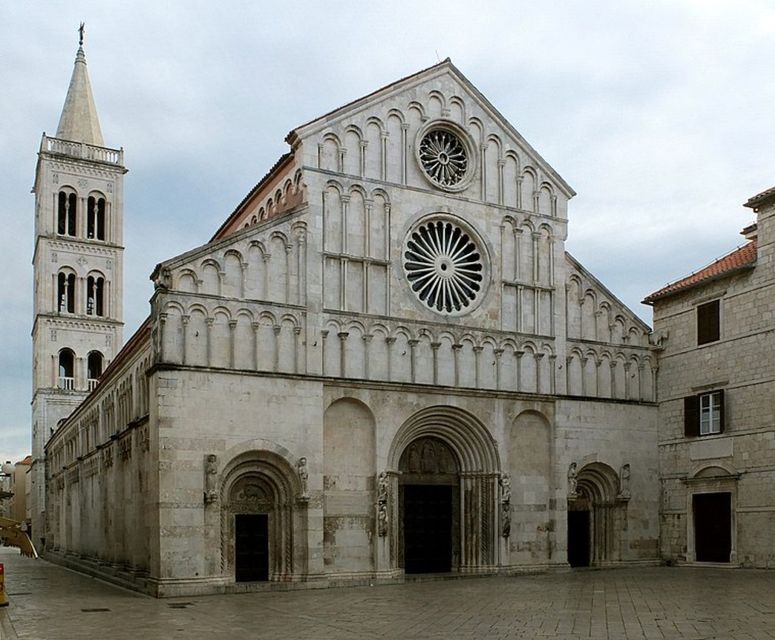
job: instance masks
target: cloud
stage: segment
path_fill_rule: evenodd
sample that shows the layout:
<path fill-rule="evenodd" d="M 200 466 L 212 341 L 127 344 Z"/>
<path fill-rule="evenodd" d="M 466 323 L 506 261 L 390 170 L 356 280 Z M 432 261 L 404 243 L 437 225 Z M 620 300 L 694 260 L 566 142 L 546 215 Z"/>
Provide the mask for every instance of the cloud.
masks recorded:
<path fill-rule="evenodd" d="M 4 100 L 0 101 L 0 191 L 3 195 L 0 277 L 3 295 L 0 403 L 3 408 L 1 446 L 28 447 L 31 362 L 33 199 L 30 193 L 40 132 L 54 133 L 72 69 L 79 21 L 87 22 L 86 50 L 93 89 L 107 144 L 125 147 L 127 165 L 125 219 L 125 339 L 146 316 L 152 288 L 147 276 L 156 263 L 204 242 L 287 147 L 282 140 L 289 129 L 390 82 L 449 57 L 580 194 L 571 202 L 568 249 L 622 300 L 648 319 L 650 312 L 638 304 L 645 295 L 724 254 L 743 240 L 736 232 L 751 220 L 751 212 L 739 206 L 750 196 L 773 185 L 775 134 L 771 112 L 775 91 L 771 63 L 775 49 L 775 10 L 765 1 L 686 0 L 679 2 L 628 3 L 605 1 L 547 3 L 495 1 L 473 7 L 470 2 L 287 2 L 267 10 L 263 3 L 190 1 L 113 3 L 79 0 L 72 2 L 6 3 L 1 10 Z"/>

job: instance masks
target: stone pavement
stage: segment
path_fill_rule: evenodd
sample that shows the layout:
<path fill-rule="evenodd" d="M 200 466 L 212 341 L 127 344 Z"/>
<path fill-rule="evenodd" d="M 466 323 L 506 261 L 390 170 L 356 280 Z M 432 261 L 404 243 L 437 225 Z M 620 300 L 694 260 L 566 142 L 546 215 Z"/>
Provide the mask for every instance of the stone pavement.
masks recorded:
<path fill-rule="evenodd" d="M 46 562 L 21 557 L 14 549 L 0 549 L 0 561 L 5 563 L 10 606 L 0 610 L 0 639 L 5 640 L 124 640 L 248 638 L 307 640 L 383 638 L 446 640 L 462 638 L 644 639 L 741 640 L 775 639 L 775 571 L 735 570 L 704 568 L 650 568 L 572 571 L 558 574 L 419 582 L 401 585 L 212 596 L 159 600 L 129 592 Z"/>

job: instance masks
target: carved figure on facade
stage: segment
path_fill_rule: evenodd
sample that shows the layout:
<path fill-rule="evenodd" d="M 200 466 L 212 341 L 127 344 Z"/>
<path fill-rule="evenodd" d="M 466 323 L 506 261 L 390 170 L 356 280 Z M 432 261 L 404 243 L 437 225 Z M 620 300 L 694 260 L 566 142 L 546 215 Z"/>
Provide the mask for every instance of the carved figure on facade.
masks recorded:
<path fill-rule="evenodd" d="M 665 343 L 669 337 L 669 330 L 659 330 L 653 331 L 649 334 L 649 342 L 654 350 L 663 350 L 665 347 Z"/>
<path fill-rule="evenodd" d="M 631 498 L 630 481 L 630 477 L 631 473 L 630 464 L 625 464 L 621 466 L 620 475 L 620 490 L 617 496 L 618 499 L 623 500 L 628 500 Z"/>
<path fill-rule="evenodd" d="M 205 504 L 211 504 L 216 502 L 218 498 L 217 487 L 217 474 L 218 470 L 217 463 L 217 456 L 214 454 L 209 454 L 205 456 L 205 464 L 204 468 L 205 476 L 205 481 L 204 500 Z"/>
<path fill-rule="evenodd" d="M 303 501 L 308 501 L 309 497 L 308 482 L 309 476 L 306 457 L 301 457 L 297 464 L 297 471 L 300 487 L 300 492 L 299 499 Z"/>
<path fill-rule="evenodd" d="M 379 474 L 378 480 L 377 497 L 378 534 L 381 538 L 387 536 L 388 532 L 389 518 L 388 511 L 389 489 L 389 480 L 387 472 L 384 471 Z"/>
<path fill-rule="evenodd" d="M 503 473 L 500 478 L 501 496 L 500 495 L 501 515 L 501 533 L 502 537 L 507 538 L 510 536 L 511 522 L 511 511 L 510 507 L 511 493 L 511 486 L 510 475 L 507 473 Z"/>
<path fill-rule="evenodd" d="M 112 442 L 102 450 L 102 462 L 104 468 L 108 468 L 112 467 L 113 463 L 112 446 Z"/>
<path fill-rule="evenodd" d="M 572 462 L 569 466 L 567 475 L 568 487 L 568 499 L 574 499 L 578 497 L 577 488 L 577 466 L 576 462 Z"/>

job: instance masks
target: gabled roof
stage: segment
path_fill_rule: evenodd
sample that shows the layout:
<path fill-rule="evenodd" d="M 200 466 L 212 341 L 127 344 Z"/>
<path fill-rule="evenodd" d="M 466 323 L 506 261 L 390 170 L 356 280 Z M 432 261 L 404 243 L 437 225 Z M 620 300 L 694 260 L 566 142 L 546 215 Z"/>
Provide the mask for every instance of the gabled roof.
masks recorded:
<path fill-rule="evenodd" d="M 748 199 L 748 201 L 742 205 L 751 208 L 756 208 L 760 206 L 773 197 L 775 197 L 775 187 L 772 187 Z"/>
<path fill-rule="evenodd" d="M 289 152 L 282 155 L 269 170 L 238 204 L 233 211 L 221 225 L 209 241 L 212 242 L 221 238 L 223 233 L 232 223 L 236 219 L 242 214 L 242 210 L 245 204 L 267 184 L 285 167 L 287 161 L 293 157 L 293 153 Z"/>
<path fill-rule="evenodd" d="M 104 142 L 95 105 L 88 74 L 84 49 L 79 45 L 70 82 L 57 130 L 56 137 L 60 139 L 79 142 L 104 147 Z"/>
<path fill-rule="evenodd" d="M 709 265 L 690 275 L 668 285 L 646 297 L 642 302 L 646 304 L 652 304 L 656 301 L 673 295 L 699 285 L 730 275 L 739 271 L 751 268 L 755 265 L 757 257 L 757 242 L 755 239 L 747 244 L 718 259 Z"/>
<path fill-rule="evenodd" d="M 574 257 L 567 251 L 565 253 L 566 260 L 572 268 L 589 280 L 602 293 L 612 302 L 619 305 L 624 311 L 630 315 L 630 319 L 641 327 L 647 333 L 651 332 L 651 327 L 646 323 L 624 303 L 606 287 L 603 283 L 588 270 Z"/>
<path fill-rule="evenodd" d="M 521 135 L 514 127 L 470 81 L 455 66 L 449 57 L 442 62 L 400 79 L 295 128 L 286 135 L 286 141 L 294 148 L 302 138 L 324 127 L 333 120 L 343 116 L 346 112 L 359 110 L 374 100 L 396 93 L 417 82 L 446 72 L 452 74 L 470 93 L 479 103 L 482 108 L 517 140 L 524 150 L 533 157 L 542 169 L 553 179 L 569 198 L 575 196 L 576 192 L 570 186 Z"/>

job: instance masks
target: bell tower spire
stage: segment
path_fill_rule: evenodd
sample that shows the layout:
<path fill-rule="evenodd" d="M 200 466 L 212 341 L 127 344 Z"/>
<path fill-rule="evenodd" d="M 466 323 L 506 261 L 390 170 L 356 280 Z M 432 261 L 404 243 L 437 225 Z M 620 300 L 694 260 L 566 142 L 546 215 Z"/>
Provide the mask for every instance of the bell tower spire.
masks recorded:
<path fill-rule="evenodd" d="M 83 44 L 85 25 L 82 21 L 79 28 L 79 45 L 69 86 L 56 134 L 56 138 L 100 146 L 104 146 L 102 134 L 89 78 Z"/>
<path fill-rule="evenodd" d="M 35 197 L 34 294 L 32 416 L 32 483 L 30 494 L 33 540 L 45 552 L 46 525 L 52 521 L 46 511 L 45 464 L 45 444 L 62 419 L 76 409 L 87 395 L 97 389 L 100 377 L 123 343 L 123 177 L 126 172 L 122 149 L 107 148 L 104 143 L 90 84 L 83 47 L 83 26 L 79 30 L 79 46 L 56 137 L 43 135 L 39 152 L 33 190 Z"/>

